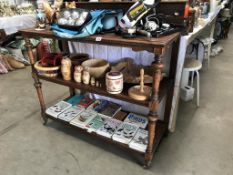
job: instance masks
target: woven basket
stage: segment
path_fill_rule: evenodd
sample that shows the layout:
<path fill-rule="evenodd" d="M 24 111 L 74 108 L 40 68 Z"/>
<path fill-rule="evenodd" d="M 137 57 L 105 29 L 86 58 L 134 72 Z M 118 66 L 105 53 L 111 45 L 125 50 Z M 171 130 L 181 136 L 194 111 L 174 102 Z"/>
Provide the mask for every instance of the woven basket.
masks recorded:
<path fill-rule="evenodd" d="M 39 75 L 42 75 L 48 77 L 57 77 L 59 73 L 60 66 L 45 67 L 41 66 L 40 61 L 37 61 L 34 65 L 34 67 L 37 71 Z"/>

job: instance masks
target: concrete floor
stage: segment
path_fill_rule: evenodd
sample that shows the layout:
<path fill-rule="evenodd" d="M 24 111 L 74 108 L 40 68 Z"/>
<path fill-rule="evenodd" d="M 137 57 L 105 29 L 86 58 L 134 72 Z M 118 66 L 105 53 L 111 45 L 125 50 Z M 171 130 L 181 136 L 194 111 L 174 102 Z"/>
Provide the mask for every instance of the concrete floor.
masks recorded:
<path fill-rule="evenodd" d="M 47 127 L 41 124 L 39 107 L 35 91 L 33 87 L 29 68 L 22 70 L 12 72 L 6 75 L 0 75 L 0 175 L 62 175 L 66 174 L 75 175 L 93 175 L 98 174 L 125 175 L 138 174 L 151 175 L 233 175 L 233 110 L 233 75 L 232 71 L 233 67 L 233 54 L 232 50 L 233 40 L 233 34 L 229 34 L 229 39 L 221 42 L 225 51 L 218 56 L 211 59 L 210 70 L 201 72 L 201 95 L 200 106 L 197 110 L 193 102 L 185 103 L 181 102 L 178 115 L 177 128 L 175 133 L 171 134 L 163 140 L 154 158 L 151 169 L 145 170 L 138 166 L 133 158 L 125 152 L 108 145 L 103 145 L 103 142 L 94 140 L 77 133 L 75 130 L 67 128 L 60 124 L 50 121 Z M 66 96 L 67 92 L 67 88 L 44 82 L 43 85 L 45 98 L 48 105 Z"/>

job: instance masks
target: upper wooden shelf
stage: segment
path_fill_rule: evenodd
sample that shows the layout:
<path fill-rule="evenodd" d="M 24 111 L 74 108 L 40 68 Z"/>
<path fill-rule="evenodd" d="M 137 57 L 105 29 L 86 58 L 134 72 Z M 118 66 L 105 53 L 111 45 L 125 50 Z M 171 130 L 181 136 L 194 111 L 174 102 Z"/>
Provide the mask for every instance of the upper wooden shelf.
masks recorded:
<path fill-rule="evenodd" d="M 20 30 L 20 33 L 25 37 L 31 38 L 32 37 L 39 37 L 52 38 L 56 39 L 63 40 L 73 41 L 86 43 L 101 44 L 107 45 L 120 46 L 140 48 L 144 48 L 149 51 L 154 52 L 154 48 L 162 47 L 170 45 L 172 42 L 178 39 L 180 34 L 176 33 L 158 38 L 154 38 L 148 39 L 149 38 L 143 36 L 139 36 L 135 38 L 130 39 L 126 39 L 113 33 L 101 34 L 91 36 L 83 38 L 76 38 L 72 39 L 68 38 L 61 38 L 57 36 L 54 35 L 52 31 L 48 29 L 40 31 L 38 31 L 33 28 L 31 29 L 26 29 Z"/>

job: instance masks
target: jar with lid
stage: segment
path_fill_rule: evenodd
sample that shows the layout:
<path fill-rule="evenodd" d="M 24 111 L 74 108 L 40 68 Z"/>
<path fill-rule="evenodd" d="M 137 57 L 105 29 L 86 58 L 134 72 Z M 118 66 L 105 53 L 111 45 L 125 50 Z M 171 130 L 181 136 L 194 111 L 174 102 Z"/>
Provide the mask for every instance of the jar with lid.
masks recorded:
<path fill-rule="evenodd" d="M 122 92 L 123 90 L 123 74 L 121 72 L 115 71 L 111 71 L 113 72 L 108 72 L 106 75 L 106 88 L 108 93 L 114 94 L 118 94 Z"/>

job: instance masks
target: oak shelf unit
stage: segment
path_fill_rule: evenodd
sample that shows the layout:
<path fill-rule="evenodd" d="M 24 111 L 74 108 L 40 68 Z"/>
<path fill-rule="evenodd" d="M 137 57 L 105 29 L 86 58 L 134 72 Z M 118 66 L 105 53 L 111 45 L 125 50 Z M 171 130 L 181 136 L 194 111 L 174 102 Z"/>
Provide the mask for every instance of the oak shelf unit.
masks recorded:
<path fill-rule="evenodd" d="M 143 163 L 144 167 L 149 167 L 153 158 L 154 153 L 162 139 L 168 132 L 168 126 L 173 95 L 174 83 L 177 61 L 180 34 L 176 33 L 159 38 L 153 38 L 149 40 L 145 37 L 139 37 L 132 39 L 125 39 L 114 34 L 96 35 L 80 39 L 66 39 L 55 36 L 49 29 L 42 31 L 37 31 L 33 29 L 27 29 L 19 31 L 25 39 L 27 51 L 30 59 L 32 71 L 32 76 L 35 82 L 34 84 L 37 91 L 41 109 L 41 115 L 45 125 L 48 119 L 54 120 L 75 128 L 80 132 L 84 133 L 93 137 L 107 142 L 137 154 L 144 156 L 144 161 Z M 141 102 L 130 98 L 127 94 L 128 86 L 124 84 L 124 91 L 120 94 L 114 95 L 107 92 L 104 83 L 102 83 L 103 87 L 94 87 L 80 83 L 77 83 L 72 80 L 68 81 L 63 80 L 60 76 L 53 78 L 46 77 L 38 74 L 34 67 L 36 60 L 33 55 L 32 49 L 32 45 L 30 42 L 30 38 L 34 38 L 37 37 L 43 37 L 56 39 L 62 42 L 64 52 L 68 52 L 68 41 L 74 41 L 79 42 L 105 45 L 129 47 L 137 51 L 142 50 L 146 50 L 153 53 L 155 56 L 155 60 L 152 64 L 153 73 L 152 94 L 150 100 Z M 69 87 L 70 92 L 70 96 L 75 95 L 75 89 L 79 89 L 88 92 L 101 95 L 143 106 L 148 107 L 150 111 L 148 115 L 148 131 L 149 135 L 148 140 L 148 147 L 145 154 L 144 153 L 131 149 L 128 145 L 120 143 L 94 133 L 89 133 L 85 130 L 72 125 L 67 122 L 55 118 L 50 116 L 45 113 L 46 108 L 40 80 L 42 80 Z M 172 46 L 172 50 L 168 77 L 161 80 L 163 65 L 162 61 L 164 56 Z M 163 120 L 159 119 L 157 111 L 160 103 L 166 97 L 165 111 Z M 96 39 L 97 37 L 102 39 Z"/>

